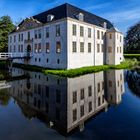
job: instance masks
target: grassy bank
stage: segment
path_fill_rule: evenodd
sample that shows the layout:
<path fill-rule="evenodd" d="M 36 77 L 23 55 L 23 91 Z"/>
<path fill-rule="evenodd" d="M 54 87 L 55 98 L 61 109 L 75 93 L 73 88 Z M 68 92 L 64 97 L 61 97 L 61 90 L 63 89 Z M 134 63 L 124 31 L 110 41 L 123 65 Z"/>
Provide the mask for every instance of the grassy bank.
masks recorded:
<path fill-rule="evenodd" d="M 123 62 L 119 65 L 110 65 L 94 66 L 84 67 L 75 69 L 65 70 L 57 70 L 45 69 L 41 67 L 28 65 L 20 64 L 13 64 L 14 67 L 20 68 L 31 71 L 42 72 L 46 74 L 50 74 L 66 77 L 74 77 L 86 74 L 93 73 L 101 71 L 104 71 L 108 69 L 126 69 L 131 68 L 139 63 L 138 62 L 136 59 L 129 59 Z M 5 65 L 5 62 L 1 62 L 0 65 Z"/>
<path fill-rule="evenodd" d="M 124 57 L 127 59 L 131 59 L 136 58 L 139 62 L 140 60 L 140 54 L 124 54 Z"/>
<path fill-rule="evenodd" d="M 46 74 L 50 74 L 57 75 L 65 77 L 74 77 L 86 74 L 93 73 L 106 70 L 109 69 L 126 69 L 131 68 L 139 63 L 138 62 L 136 59 L 132 59 L 134 60 L 127 60 L 124 62 L 123 62 L 119 65 L 108 65 L 96 66 L 84 67 L 75 69 L 65 70 L 44 70 L 43 72 Z"/>

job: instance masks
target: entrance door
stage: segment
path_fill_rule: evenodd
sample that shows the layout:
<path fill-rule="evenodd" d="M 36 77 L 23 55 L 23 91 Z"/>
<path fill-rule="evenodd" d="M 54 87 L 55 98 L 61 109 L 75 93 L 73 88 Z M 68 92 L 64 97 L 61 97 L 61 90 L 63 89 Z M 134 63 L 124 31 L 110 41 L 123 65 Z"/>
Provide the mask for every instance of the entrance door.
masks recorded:
<path fill-rule="evenodd" d="M 31 49 L 31 45 L 28 45 L 27 48 L 27 57 L 30 57 Z"/>

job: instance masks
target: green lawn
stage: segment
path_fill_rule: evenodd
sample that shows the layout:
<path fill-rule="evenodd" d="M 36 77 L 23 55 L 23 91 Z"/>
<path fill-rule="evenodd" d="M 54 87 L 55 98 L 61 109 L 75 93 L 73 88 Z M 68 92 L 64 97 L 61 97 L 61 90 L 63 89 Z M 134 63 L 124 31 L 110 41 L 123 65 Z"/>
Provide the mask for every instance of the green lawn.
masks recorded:
<path fill-rule="evenodd" d="M 94 66 L 84 67 L 75 69 L 65 70 L 56 70 L 46 69 L 41 67 L 28 65 L 20 64 L 13 64 L 14 67 L 16 67 L 31 71 L 43 72 L 45 74 L 50 74 L 66 77 L 74 77 L 86 74 L 93 73 L 106 70 L 109 69 L 128 69 L 132 67 L 137 64 L 138 64 L 138 61 L 135 59 L 127 59 L 127 60 L 123 62 L 119 65 L 108 65 Z M 3 61 L 0 65 L 3 65 L 4 63 Z"/>
<path fill-rule="evenodd" d="M 133 66 L 138 64 L 138 61 L 135 59 L 131 60 L 127 60 L 124 62 L 123 62 L 119 65 L 108 65 L 96 66 L 84 67 L 75 69 L 65 70 L 44 70 L 42 71 L 46 74 L 50 74 L 66 77 L 74 77 L 86 74 L 93 73 L 106 70 L 109 69 L 125 69 L 132 68 Z"/>
<path fill-rule="evenodd" d="M 128 59 L 131 59 L 136 58 L 139 62 L 140 60 L 140 54 L 124 54 L 124 57 Z"/>

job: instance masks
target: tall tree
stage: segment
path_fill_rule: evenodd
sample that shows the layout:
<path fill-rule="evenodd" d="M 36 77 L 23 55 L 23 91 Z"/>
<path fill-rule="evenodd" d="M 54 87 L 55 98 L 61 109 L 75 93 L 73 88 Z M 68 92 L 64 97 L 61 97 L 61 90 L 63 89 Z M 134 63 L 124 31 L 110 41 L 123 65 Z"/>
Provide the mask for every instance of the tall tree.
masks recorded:
<path fill-rule="evenodd" d="M 140 22 L 131 27 L 130 28 L 127 32 L 127 34 L 125 40 L 125 46 L 126 44 L 125 49 L 125 51 L 129 53 L 140 53 Z"/>
<path fill-rule="evenodd" d="M 8 35 L 15 27 L 10 17 L 11 16 L 3 16 L 1 17 L 0 18 L 0 52 L 7 52 L 8 50 Z"/>

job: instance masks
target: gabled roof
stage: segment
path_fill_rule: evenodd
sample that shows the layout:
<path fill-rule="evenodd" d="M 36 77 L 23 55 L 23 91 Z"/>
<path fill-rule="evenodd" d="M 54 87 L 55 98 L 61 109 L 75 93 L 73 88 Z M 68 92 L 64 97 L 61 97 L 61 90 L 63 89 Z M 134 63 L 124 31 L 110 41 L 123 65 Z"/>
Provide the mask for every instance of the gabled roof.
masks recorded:
<path fill-rule="evenodd" d="M 53 21 L 69 17 L 75 19 L 77 19 L 76 15 L 79 15 L 77 14 L 82 13 L 84 16 L 84 22 L 88 23 L 102 27 L 103 27 L 104 22 L 108 23 L 107 24 L 107 29 L 109 29 L 113 26 L 110 21 L 109 21 L 105 19 L 88 12 L 79 8 L 74 6 L 67 3 L 66 2 L 65 4 L 58 6 L 47 11 L 41 13 L 37 15 L 33 16 L 33 18 L 44 24 L 48 22 L 47 20 L 47 16 L 50 15 L 54 15 L 54 17 Z M 18 25 L 20 26 L 23 22 L 22 22 Z"/>
<path fill-rule="evenodd" d="M 67 3 L 64 4 L 59 6 L 51 9 L 49 10 L 34 16 L 33 17 L 33 18 L 38 20 L 39 21 L 43 23 L 47 23 L 47 15 L 51 14 L 54 15 L 55 19 L 53 20 L 56 20 L 68 17 L 75 19 L 77 19 L 76 16 L 77 14 L 82 13 L 84 14 L 84 22 L 85 22 L 96 25 L 102 27 L 103 27 L 103 23 L 105 22 L 107 23 L 107 27 L 108 29 L 112 27 L 113 27 L 113 26 L 110 21 L 109 21 L 105 19 L 95 15 L 79 8 L 74 6 Z"/>

